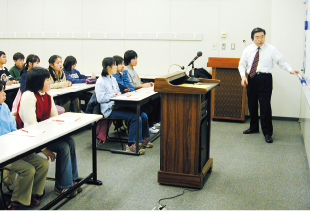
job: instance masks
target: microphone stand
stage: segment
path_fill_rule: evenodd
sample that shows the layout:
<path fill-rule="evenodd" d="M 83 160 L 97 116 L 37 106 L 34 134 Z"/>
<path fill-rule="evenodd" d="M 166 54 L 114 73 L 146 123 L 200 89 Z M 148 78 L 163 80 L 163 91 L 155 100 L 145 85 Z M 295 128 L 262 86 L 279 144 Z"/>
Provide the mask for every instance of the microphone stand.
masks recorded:
<path fill-rule="evenodd" d="M 200 82 L 200 80 L 198 80 L 198 79 L 194 77 L 194 70 L 195 72 L 194 66 L 194 62 L 192 63 L 192 67 L 191 71 L 192 71 L 190 75 L 190 78 L 185 81 L 188 83 L 192 83 L 192 84 Z"/>

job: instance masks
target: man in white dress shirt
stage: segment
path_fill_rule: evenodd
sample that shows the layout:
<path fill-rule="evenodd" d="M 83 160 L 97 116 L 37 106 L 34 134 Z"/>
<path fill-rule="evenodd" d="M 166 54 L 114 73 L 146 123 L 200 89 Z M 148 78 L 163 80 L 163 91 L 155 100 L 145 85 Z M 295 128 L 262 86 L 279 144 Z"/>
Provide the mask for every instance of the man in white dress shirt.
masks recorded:
<path fill-rule="evenodd" d="M 265 37 L 266 33 L 264 29 L 258 28 L 254 28 L 251 33 L 251 38 L 254 43 L 244 49 L 238 67 L 242 80 L 240 85 L 248 87 L 247 88 L 248 105 L 251 119 L 249 128 L 242 133 L 244 134 L 259 133 L 258 101 L 260 105 L 260 112 L 261 126 L 265 139 L 266 143 L 272 143 L 273 141 L 272 137 L 273 133 L 272 116 L 271 105 L 270 103 L 273 85 L 272 84 L 272 73 L 274 69 L 273 61 L 282 69 L 287 71 L 292 74 L 300 72 L 292 69 L 289 63 L 286 62 L 283 55 L 272 45 L 265 43 Z"/>

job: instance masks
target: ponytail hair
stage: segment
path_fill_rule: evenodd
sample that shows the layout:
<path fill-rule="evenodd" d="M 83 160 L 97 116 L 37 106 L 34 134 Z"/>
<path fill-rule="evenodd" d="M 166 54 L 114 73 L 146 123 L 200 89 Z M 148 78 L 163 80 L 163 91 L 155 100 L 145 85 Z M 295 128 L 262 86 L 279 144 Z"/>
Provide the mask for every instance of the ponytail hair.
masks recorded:
<path fill-rule="evenodd" d="M 103 76 L 107 76 L 108 74 L 107 68 L 108 66 L 111 67 L 116 64 L 115 63 L 115 62 L 113 58 L 111 57 L 107 57 L 103 59 L 102 63 L 103 69 L 101 75 Z"/>
<path fill-rule="evenodd" d="M 31 62 L 33 67 L 33 63 L 39 62 L 40 62 L 40 59 L 37 55 L 31 54 L 27 56 L 26 61 L 23 66 L 22 69 L 21 73 L 20 74 L 21 76 L 24 72 L 28 71 L 29 67 L 29 62 L 30 64 Z"/>
<path fill-rule="evenodd" d="M 48 70 L 50 74 L 55 82 L 57 81 L 56 76 L 55 70 L 49 65 Z M 54 55 L 50 57 L 48 61 L 49 63 L 50 64 L 54 64 L 57 58 L 62 58 L 58 55 Z M 62 80 L 63 76 L 63 74 L 61 78 Z"/>
<path fill-rule="evenodd" d="M 76 58 L 72 56 L 67 56 L 66 59 L 65 59 L 63 64 L 65 72 L 66 71 L 71 71 L 72 66 L 76 64 L 77 62 Z"/>

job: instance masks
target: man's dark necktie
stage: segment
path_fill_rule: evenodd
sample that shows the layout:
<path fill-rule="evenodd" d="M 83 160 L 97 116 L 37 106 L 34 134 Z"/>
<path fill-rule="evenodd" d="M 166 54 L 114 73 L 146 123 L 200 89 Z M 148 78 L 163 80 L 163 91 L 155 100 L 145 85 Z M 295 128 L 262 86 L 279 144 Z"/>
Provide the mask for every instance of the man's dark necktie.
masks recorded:
<path fill-rule="evenodd" d="M 260 49 L 258 46 L 256 54 L 253 61 L 252 65 L 249 75 L 252 79 L 256 74 L 256 70 L 258 65 L 259 57 L 259 49 Z"/>

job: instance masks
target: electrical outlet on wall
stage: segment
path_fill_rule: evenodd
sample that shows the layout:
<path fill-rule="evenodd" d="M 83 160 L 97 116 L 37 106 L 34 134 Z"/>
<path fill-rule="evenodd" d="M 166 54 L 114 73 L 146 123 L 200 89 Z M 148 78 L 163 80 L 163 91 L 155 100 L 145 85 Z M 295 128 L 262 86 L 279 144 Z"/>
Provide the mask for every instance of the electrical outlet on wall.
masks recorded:
<path fill-rule="evenodd" d="M 226 43 L 222 43 L 222 50 L 226 50 Z"/>

